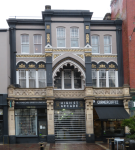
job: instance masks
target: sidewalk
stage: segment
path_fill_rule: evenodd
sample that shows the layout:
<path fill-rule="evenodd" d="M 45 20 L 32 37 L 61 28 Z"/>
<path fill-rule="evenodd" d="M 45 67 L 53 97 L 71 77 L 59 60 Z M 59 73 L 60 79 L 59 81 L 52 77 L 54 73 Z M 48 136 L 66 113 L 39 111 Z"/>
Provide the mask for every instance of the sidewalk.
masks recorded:
<path fill-rule="evenodd" d="M 43 150 L 109 150 L 107 144 L 97 143 L 93 144 L 95 143 L 92 144 L 91 142 L 91 144 L 85 143 L 74 143 L 70 144 L 69 142 L 69 144 L 67 143 L 63 144 L 65 143 L 57 143 L 53 144 L 47 144 L 46 148 Z M 0 150 L 40 150 L 39 147 L 39 145 L 37 144 L 16 144 L 4 145 L 0 144 Z"/>

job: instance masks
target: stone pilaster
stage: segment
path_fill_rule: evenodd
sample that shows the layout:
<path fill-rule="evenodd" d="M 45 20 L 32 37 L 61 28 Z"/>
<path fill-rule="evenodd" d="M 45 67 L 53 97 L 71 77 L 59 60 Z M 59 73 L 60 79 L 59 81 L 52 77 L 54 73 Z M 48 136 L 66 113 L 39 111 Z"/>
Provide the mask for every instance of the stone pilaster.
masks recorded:
<path fill-rule="evenodd" d="M 48 99 L 47 102 L 47 117 L 48 127 L 48 131 L 47 142 L 50 143 L 55 143 L 54 127 L 54 109 L 53 105 L 54 107 L 54 103 L 53 99 Z"/>

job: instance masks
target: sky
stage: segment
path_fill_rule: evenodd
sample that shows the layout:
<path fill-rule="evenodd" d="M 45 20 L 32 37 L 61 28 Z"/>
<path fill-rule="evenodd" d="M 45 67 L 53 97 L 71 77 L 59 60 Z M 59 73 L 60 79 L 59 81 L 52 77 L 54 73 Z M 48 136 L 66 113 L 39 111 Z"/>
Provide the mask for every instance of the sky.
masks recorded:
<path fill-rule="evenodd" d="M 12 18 L 16 16 L 16 18 L 37 19 L 41 19 L 41 12 L 45 10 L 45 5 L 51 5 L 51 9 L 56 9 L 81 10 L 90 10 L 90 12 L 93 12 L 93 16 L 92 19 L 97 20 L 102 20 L 106 13 L 110 12 L 110 1 L 112 0 L 81 0 L 83 1 L 75 0 L 47 0 L 49 1 L 43 0 L 0 0 L 1 1 L 0 10 L 0 29 L 7 28 L 8 28 L 8 25 L 6 21 L 8 18 Z"/>

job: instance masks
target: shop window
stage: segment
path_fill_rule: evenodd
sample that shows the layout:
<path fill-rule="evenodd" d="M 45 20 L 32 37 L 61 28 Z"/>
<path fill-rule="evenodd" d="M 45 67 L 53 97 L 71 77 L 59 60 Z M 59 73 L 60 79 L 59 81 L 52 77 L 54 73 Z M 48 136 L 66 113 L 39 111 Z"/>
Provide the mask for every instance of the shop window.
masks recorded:
<path fill-rule="evenodd" d="M 40 35 L 34 35 L 34 52 L 37 53 L 42 53 L 42 36 Z"/>
<path fill-rule="evenodd" d="M 30 70 L 29 71 L 29 88 L 36 88 L 36 70 L 32 69 Z"/>
<path fill-rule="evenodd" d="M 16 135 L 19 136 L 32 136 L 37 135 L 37 110 L 35 109 L 16 109 L 15 111 L 15 115 L 16 131 Z"/>
<path fill-rule="evenodd" d="M 82 87 L 82 82 L 81 73 L 77 71 L 79 70 L 76 69 L 64 69 L 59 72 L 57 72 L 57 76 L 55 77 L 54 86 L 55 88 L 60 89 L 81 89 Z"/>
<path fill-rule="evenodd" d="M 73 27 L 70 29 L 70 35 L 71 43 L 71 47 L 79 47 L 79 28 Z"/>
<path fill-rule="evenodd" d="M 26 70 L 19 70 L 19 83 L 21 87 L 22 88 L 26 88 Z"/>
<path fill-rule="evenodd" d="M 65 28 L 63 27 L 58 27 L 57 30 L 57 47 L 66 47 L 65 42 L 65 36 L 66 38 L 65 33 Z"/>
<path fill-rule="evenodd" d="M 110 35 L 105 35 L 104 38 L 104 53 L 111 53 L 112 43 L 111 39 L 112 39 Z"/>
<path fill-rule="evenodd" d="M 24 34 L 22 35 L 21 36 L 21 52 L 24 53 L 29 53 L 29 36 L 30 35 Z"/>
<path fill-rule="evenodd" d="M 99 53 L 99 36 L 97 35 L 92 35 L 91 38 L 91 43 L 92 49 L 92 53 Z"/>
<path fill-rule="evenodd" d="M 46 79 L 45 74 L 45 70 L 40 69 L 39 71 L 38 69 L 38 84 L 39 86 L 37 87 L 42 88 L 46 87 L 46 81 L 45 83 Z"/>
<path fill-rule="evenodd" d="M 100 70 L 99 71 L 99 87 L 106 87 L 106 70 L 102 69 Z"/>

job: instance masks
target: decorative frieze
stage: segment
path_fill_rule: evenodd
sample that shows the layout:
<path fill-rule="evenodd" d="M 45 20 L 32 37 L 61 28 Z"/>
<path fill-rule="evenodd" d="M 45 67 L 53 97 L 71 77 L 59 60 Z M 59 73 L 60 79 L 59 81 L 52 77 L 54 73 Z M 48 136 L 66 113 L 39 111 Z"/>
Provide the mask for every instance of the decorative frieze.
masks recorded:
<path fill-rule="evenodd" d="M 99 57 L 106 58 L 117 58 L 117 55 L 92 55 L 93 58 L 101 58 Z"/>
<path fill-rule="evenodd" d="M 52 57 L 52 53 L 45 53 L 45 57 Z"/>
<path fill-rule="evenodd" d="M 91 52 L 93 50 L 91 48 L 85 49 L 80 49 L 82 48 L 78 49 L 66 49 L 68 48 L 62 49 L 47 49 L 46 47 L 45 52 L 49 51 L 47 52 Z"/>
<path fill-rule="evenodd" d="M 55 54 L 53 55 L 54 59 L 55 59 L 62 54 Z"/>
<path fill-rule="evenodd" d="M 20 58 L 18 57 L 25 58 L 33 58 L 31 57 L 35 58 L 38 57 L 36 58 L 41 58 L 46 56 L 44 55 L 16 55 L 16 57 Z"/>

